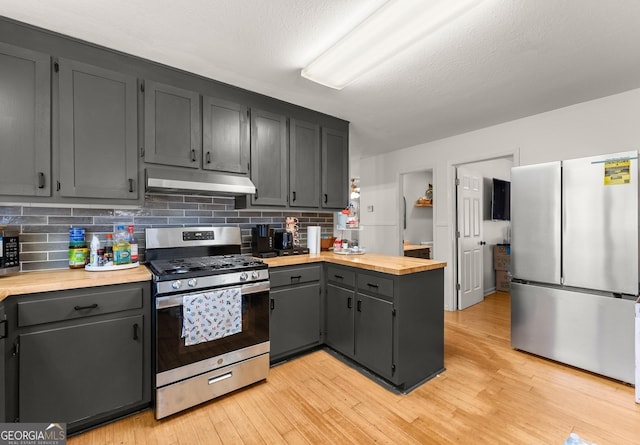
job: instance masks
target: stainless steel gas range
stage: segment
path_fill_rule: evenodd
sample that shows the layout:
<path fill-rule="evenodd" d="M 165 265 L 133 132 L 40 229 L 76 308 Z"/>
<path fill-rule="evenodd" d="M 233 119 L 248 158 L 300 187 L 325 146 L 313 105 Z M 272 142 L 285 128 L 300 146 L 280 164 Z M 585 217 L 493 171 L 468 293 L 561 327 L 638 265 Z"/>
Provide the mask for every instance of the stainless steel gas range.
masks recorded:
<path fill-rule="evenodd" d="M 241 255 L 241 235 L 238 227 L 187 227 L 183 228 L 149 228 L 145 230 L 146 259 L 153 275 L 153 338 L 155 365 L 155 418 L 159 419 L 206 401 L 267 378 L 269 370 L 269 272 L 266 264 L 254 258 Z"/>

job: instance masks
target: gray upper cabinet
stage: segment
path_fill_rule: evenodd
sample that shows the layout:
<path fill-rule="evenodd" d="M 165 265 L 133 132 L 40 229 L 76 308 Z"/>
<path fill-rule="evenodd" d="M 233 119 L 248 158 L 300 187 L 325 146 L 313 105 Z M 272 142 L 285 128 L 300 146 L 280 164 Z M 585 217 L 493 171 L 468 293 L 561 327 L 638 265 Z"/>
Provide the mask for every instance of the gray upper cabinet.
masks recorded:
<path fill-rule="evenodd" d="M 151 81 L 146 81 L 144 89 L 144 110 L 145 114 L 144 123 L 144 158 L 145 162 L 196 168 L 200 168 L 200 159 L 202 148 L 202 138 L 199 93 Z"/>
<path fill-rule="evenodd" d="M 51 191 L 50 96 L 50 59 L 48 55 L 0 43 L 0 120 L 0 149 L 3 155 L 3 160 L 0 164 L 0 194 L 5 195 L 32 196 L 51 196 Z"/>
<path fill-rule="evenodd" d="M 231 102 L 206 96 L 203 96 L 203 135 L 202 164 L 204 169 L 209 170 L 223 171 L 235 173 L 248 174 L 249 170 L 249 140 L 248 107 Z"/>
<path fill-rule="evenodd" d="M 289 197 L 289 203 L 291 207 L 305 207 L 318 208 L 320 196 L 320 129 L 319 125 L 290 118 L 290 167 L 289 176 L 290 180 Z"/>
<path fill-rule="evenodd" d="M 59 70 L 59 107 L 60 169 L 59 192 L 61 196 L 130 199 L 138 199 L 137 136 L 137 107 L 136 78 L 131 76 L 71 60 L 61 58 L 58 62 Z"/>
<path fill-rule="evenodd" d="M 334 130 L 329 128 L 322 128 L 322 188 L 321 207 L 337 209 L 347 207 L 349 196 L 348 144 L 348 135 L 346 132 Z"/>
<path fill-rule="evenodd" d="M 276 114 L 260 110 L 251 110 L 251 177 L 257 189 L 251 200 L 252 205 L 264 205 L 285 206 L 287 202 L 287 132 L 286 117 Z"/>

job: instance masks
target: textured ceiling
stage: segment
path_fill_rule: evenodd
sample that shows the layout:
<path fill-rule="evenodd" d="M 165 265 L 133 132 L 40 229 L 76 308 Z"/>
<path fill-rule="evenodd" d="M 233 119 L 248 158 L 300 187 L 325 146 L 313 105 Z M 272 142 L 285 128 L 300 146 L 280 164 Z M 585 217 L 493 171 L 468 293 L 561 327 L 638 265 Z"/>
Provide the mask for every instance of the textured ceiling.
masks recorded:
<path fill-rule="evenodd" d="M 384 0 L 193 0 L 182 2 L 162 0 L 0 0 L 1 15 L 186 70 L 346 119 L 351 122 L 351 149 L 356 156 L 365 156 L 426 142 L 588 100 L 640 87 L 640 0 L 486 0 L 463 17 L 396 56 L 342 90 L 332 90 L 299 77 L 300 69 L 382 4 Z"/>

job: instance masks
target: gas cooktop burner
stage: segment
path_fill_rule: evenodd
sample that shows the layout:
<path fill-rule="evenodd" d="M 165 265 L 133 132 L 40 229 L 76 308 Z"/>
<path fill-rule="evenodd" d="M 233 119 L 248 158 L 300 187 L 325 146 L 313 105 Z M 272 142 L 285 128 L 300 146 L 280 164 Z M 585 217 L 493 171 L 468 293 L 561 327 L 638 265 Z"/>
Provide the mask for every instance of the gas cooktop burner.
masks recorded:
<path fill-rule="evenodd" d="M 153 271 L 157 276 L 169 278 L 175 275 L 179 275 L 202 276 L 251 269 L 259 269 L 267 267 L 265 263 L 260 260 L 242 255 L 222 255 L 216 256 L 155 260 L 151 261 L 150 265 Z"/>

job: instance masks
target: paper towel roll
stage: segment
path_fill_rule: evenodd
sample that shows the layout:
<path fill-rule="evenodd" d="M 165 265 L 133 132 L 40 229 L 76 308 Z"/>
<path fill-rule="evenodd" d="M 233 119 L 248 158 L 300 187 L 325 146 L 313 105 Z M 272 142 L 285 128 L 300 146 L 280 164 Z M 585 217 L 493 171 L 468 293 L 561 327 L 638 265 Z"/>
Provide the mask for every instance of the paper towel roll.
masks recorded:
<path fill-rule="evenodd" d="M 310 254 L 315 254 L 320 253 L 320 244 L 321 226 L 307 226 L 307 245 Z"/>

